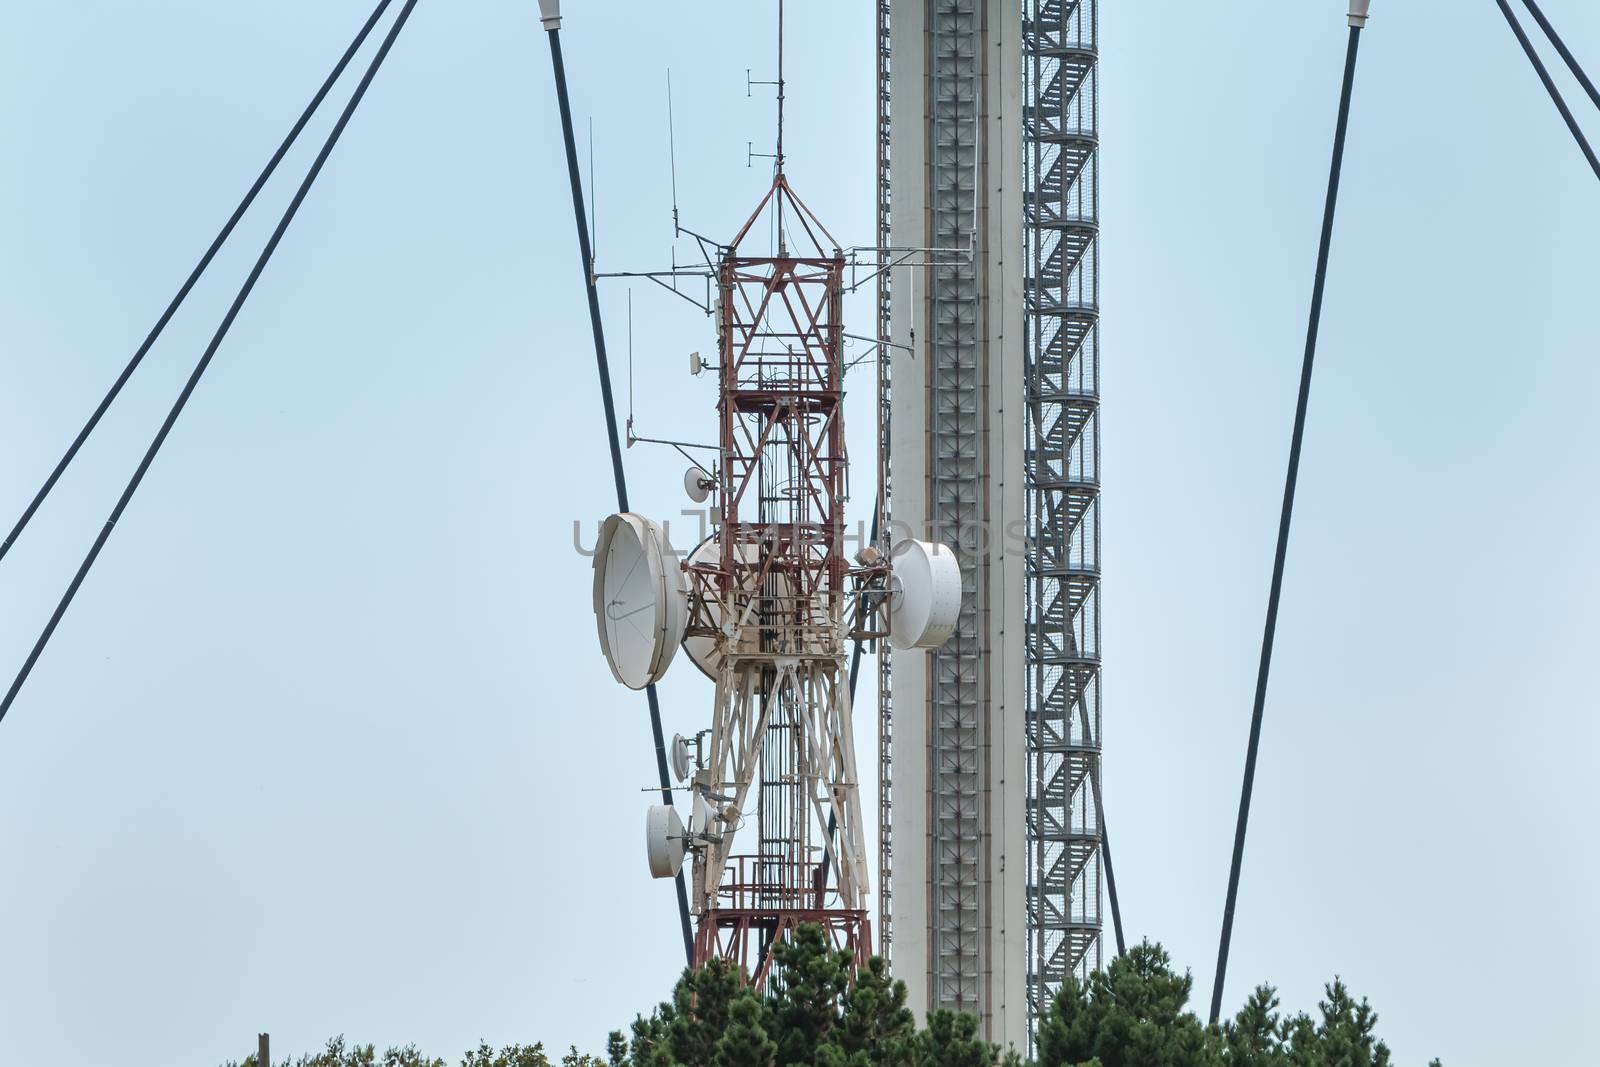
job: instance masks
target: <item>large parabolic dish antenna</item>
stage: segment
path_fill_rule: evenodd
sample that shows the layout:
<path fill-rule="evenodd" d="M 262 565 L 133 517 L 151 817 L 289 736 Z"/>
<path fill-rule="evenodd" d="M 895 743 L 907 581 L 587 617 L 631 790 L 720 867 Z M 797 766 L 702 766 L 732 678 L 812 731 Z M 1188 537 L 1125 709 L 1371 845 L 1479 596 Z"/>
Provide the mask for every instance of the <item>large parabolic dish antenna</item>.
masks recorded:
<path fill-rule="evenodd" d="M 593 602 L 601 648 L 617 680 L 632 689 L 643 689 L 664 675 L 682 639 L 687 620 L 687 589 L 684 574 L 658 526 L 638 514 L 624 513 L 611 516 L 602 524 L 594 558 Z"/>

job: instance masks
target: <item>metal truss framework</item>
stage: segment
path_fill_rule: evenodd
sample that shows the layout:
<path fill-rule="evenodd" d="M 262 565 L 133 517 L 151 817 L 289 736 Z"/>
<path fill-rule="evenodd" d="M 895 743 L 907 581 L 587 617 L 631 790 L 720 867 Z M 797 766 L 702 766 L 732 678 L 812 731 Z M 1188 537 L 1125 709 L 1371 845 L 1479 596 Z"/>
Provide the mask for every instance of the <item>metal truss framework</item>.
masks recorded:
<path fill-rule="evenodd" d="M 878 953 L 886 960 L 891 959 L 893 882 L 892 797 L 893 773 L 892 742 L 893 733 L 892 664 L 888 643 L 877 642 L 879 721 L 878 830 L 879 835 L 878 900 L 879 930 Z M 877 305 L 878 495 L 876 505 L 882 531 L 892 530 L 889 508 L 892 499 L 890 438 L 892 409 L 892 383 L 890 345 L 892 341 L 891 300 L 892 269 L 881 269 L 877 277 Z M 891 0 L 877 0 L 877 92 L 876 96 L 877 178 L 876 230 L 878 248 L 888 249 L 891 243 L 891 123 L 890 118 Z"/>
<path fill-rule="evenodd" d="M 844 647 L 852 632 L 846 579 L 860 579 L 845 555 L 844 505 L 848 490 L 843 413 L 843 253 L 778 172 L 765 198 L 724 252 L 718 267 L 719 420 L 718 531 L 706 554 L 693 556 L 685 569 L 690 585 L 688 638 L 709 643 L 716 684 L 716 709 L 706 759 L 694 776 L 689 835 L 702 843 L 691 878 L 691 908 L 700 918 L 693 961 L 726 958 L 740 964 L 759 989 L 771 971 L 770 945 L 802 922 L 819 922 L 862 963 L 870 945 L 869 886 Z M 776 255 L 749 255 L 740 248 L 756 222 L 771 212 L 777 244 Z M 754 854 L 733 853 L 740 831 L 755 838 Z"/>
<path fill-rule="evenodd" d="M 925 311 L 928 316 L 927 439 L 927 508 L 932 538 L 955 545 L 964 583 L 962 607 L 955 633 L 946 645 L 928 655 L 929 835 L 929 1007 L 985 1013 L 986 935 L 985 867 L 987 672 L 987 553 L 971 549 L 988 518 L 985 450 L 988 368 L 978 256 L 962 261 L 936 262 L 930 266 Z M 939 248 L 977 248 L 983 0 L 930 0 L 927 11 L 927 245 Z"/>
<path fill-rule="evenodd" d="M 1101 835 L 1096 793 L 1100 767 L 1100 554 L 1099 471 L 1097 0 L 1023 0 L 1025 203 L 1027 574 L 1028 955 L 1029 1029 L 1031 1034 L 1067 975 L 1083 975 L 1101 965 Z"/>

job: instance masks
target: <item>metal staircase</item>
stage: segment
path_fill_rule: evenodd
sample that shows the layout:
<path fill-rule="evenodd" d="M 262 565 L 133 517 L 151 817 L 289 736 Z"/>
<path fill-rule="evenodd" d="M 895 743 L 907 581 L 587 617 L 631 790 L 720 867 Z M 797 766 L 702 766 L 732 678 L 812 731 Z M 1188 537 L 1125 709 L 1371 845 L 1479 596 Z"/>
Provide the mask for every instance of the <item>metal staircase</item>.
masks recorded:
<path fill-rule="evenodd" d="M 1065 979 L 1100 966 L 1101 882 L 1099 817 L 1094 800 L 1100 750 L 1100 624 L 1097 79 L 1096 0 L 1023 0 L 1025 200 L 1025 251 L 1027 551 L 1028 778 L 1028 981 L 1030 1034 Z"/>

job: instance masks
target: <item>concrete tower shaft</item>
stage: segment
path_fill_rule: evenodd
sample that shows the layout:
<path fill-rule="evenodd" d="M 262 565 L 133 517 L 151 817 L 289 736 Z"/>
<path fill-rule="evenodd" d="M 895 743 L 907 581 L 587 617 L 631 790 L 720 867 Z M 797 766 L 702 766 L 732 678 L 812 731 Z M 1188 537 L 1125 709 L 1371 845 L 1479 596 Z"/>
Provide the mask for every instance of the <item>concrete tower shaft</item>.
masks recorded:
<path fill-rule="evenodd" d="M 889 305 L 894 393 L 887 442 L 895 527 L 956 545 L 966 586 L 957 634 L 939 651 L 896 655 L 880 729 L 890 738 L 880 764 L 892 769 L 884 868 L 894 963 L 919 1009 L 949 1008 L 978 1013 L 988 1038 L 1027 1050 L 1034 1019 L 1066 975 L 1100 965 L 1099 819 L 1093 799 L 1099 764 L 1098 245 L 1095 0 L 892 0 L 880 19 L 880 110 L 886 93 L 894 151 L 880 156 L 880 203 L 888 209 L 891 246 L 972 250 L 970 257 L 940 255 L 894 273 Z"/>

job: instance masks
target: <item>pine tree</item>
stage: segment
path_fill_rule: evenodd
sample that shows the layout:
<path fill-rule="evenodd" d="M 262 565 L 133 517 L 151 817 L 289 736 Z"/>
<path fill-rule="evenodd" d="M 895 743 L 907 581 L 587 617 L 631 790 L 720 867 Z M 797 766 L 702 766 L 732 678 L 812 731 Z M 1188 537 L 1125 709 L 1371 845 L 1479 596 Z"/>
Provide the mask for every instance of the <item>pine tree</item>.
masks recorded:
<path fill-rule="evenodd" d="M 764 994 L 755 992 L 731 962 L 719 961 L 683 972 L 669 1001 L 633 1021 L 630 1040 L 612 1032 L 604 1060 L 570 1049 L 558 1067 L 997 1067 L 1025 1067 L 1014 1049 L 1005 1054 L 981 1037 L 975 1016 L 935 1010 L 919 1030 L 903 983 L 893 979 L 879 958 L 852 975 L 852 954 L 833 950 L 821 927 L 805 926 L 772 947 L 774 970 Z M 1069 977 L 1037 1029 L 1038 1067 L 1391 1067 L 1390 1050 L 1375 1034 L 1378 1017 L 1366 1000 L 1357 1001 L 1339 979 L 1328 986 L 1318 1019 L 1306 1014 L 1284 1019 L 1272 987 L 1258 986 L 1234 1018 L 1220 1027 L 1205 1027 L 1187 1006 L 1192 987 L 1190 975 L 1176 973 L 1162 948 L 1145 942 L 1082 981 Z M 378 1054 L 373 1045 L 349 1045 L 338 1036 L 320 1052 L 293 1061 L 293 1067 L 446 1067 L 445 1061 L 423 1057 L 412 1045 Z M 510 1045 L 498 1050 L 483 1042 L 463 1056 L 461 1067 L 553 1067 L 542 1045 Z M 253 1057 L 226 1067 L 257 1067 Z"/>
<path fill-rule="evenodd" d="M 1166 951 L 1146 941 L 1114 960 L 1106 971 L 1092 973 L 1086 986 L 1069 977 L 1038 1032 L 1040 1067 L 1072 1067 L 1097 1058 L 1103 1067 L 1214 1067 L 1222 1063 L 1216 1039 L 1185 1006 L 1192 987 L 1191 976 L 1174 972 Z"/>
<path fill-rule="evenodd" d="M 917 1061 L 914 1039 L 916 1032 L 915 1016 L 906 1005 L 907 995 L 905 983 L 890 978 L 885 960 L 875 956 L 857 976 L 854 986 L 845 994 L 844 1005 L 837 1032 L 838 1047 L 851 1058 L 848 1062 L 865 1064 L 869 1067 L 910 1067 Z"/>
<path fill-rule="evenodd" d="M 689 1067 L 705 1067 L 713 1062 L 718 1043 L 730 1025 L 732 1004 L 748 993 L 742 974 L 727 960 L 714 960 L 703 967 L 686 971 L 676 987 L 671 1013 L 667 1017 L 667 1034 L 674 1062 Z"/>
<path fill-rule="evenodd" d="M 974 1015 L 939 1010 L 929 1013 L 927 1028 L 919 1035 L 917 1067 L 993 1067 L 999 1059 L 999 1048 L 977 1037 L 978 1020 Z"/>
<path fill-rule="evenodd" d="M 699 1061 L 717 1067 L 773 1067 L 779 1046 L 769 1036 L 763 1024 L 765 1013 L 760 997 L 748 990 L 732 1002 L 729 1012 L 729 1022 L 725 1031 L 717 1042 L 713 1061 Z"/>
<path fill-rule="evenodd" d="M 778 1043 L 778 1063 L 784 1065 L 810 1065 L 822 1047 L 831 1046 L 851 977 L 852 955 L 847 951 L 832 951 L 822 927 L 808 924 L 795 930 L 792 940 L 776 942 L 771 949 L 776 972 L 769 984 L 774 1036 Z"/>
<path fill-rule="evenodd" d="M 1295 1067 L 1390 1067 L 1390 1050 L 1373 1035 L 1378 1017 L 1364 998 L 1358 1004 L 1338 978 L 1324 989 L 1328 999 L 1319 1003 L 1321 1022 L 1315 1024 L 1309 1016 L 1299 1015 L 1290 1026 L 1289 1043 L 1289 1062 Z"/>
<path fill-rule="evenodd" d="M 631 1028 L 632 1036 L 629 1058 L 623 1061 L 627 1067 L 676 1067 L 677 1061 L 673 1055 L 668 1031 L 669 1021 L 661 1016 L 672 1011 L 670 1005 L 662 1005 L 655 1014 L 648 1018 L 642 1016 L 637 1017 Z"/>
<path fill-rule="evenodd" d="M 1223 1062 L 1230 1067 L 1289 1067 L 1290 1061 L 1284 1043 L 1286 1027 L 1277 1011 L 1279 1001 L 1273 987 L 1258 986 L 1234 1019 L 1224 1024 L 1221 1035 Z"/>

